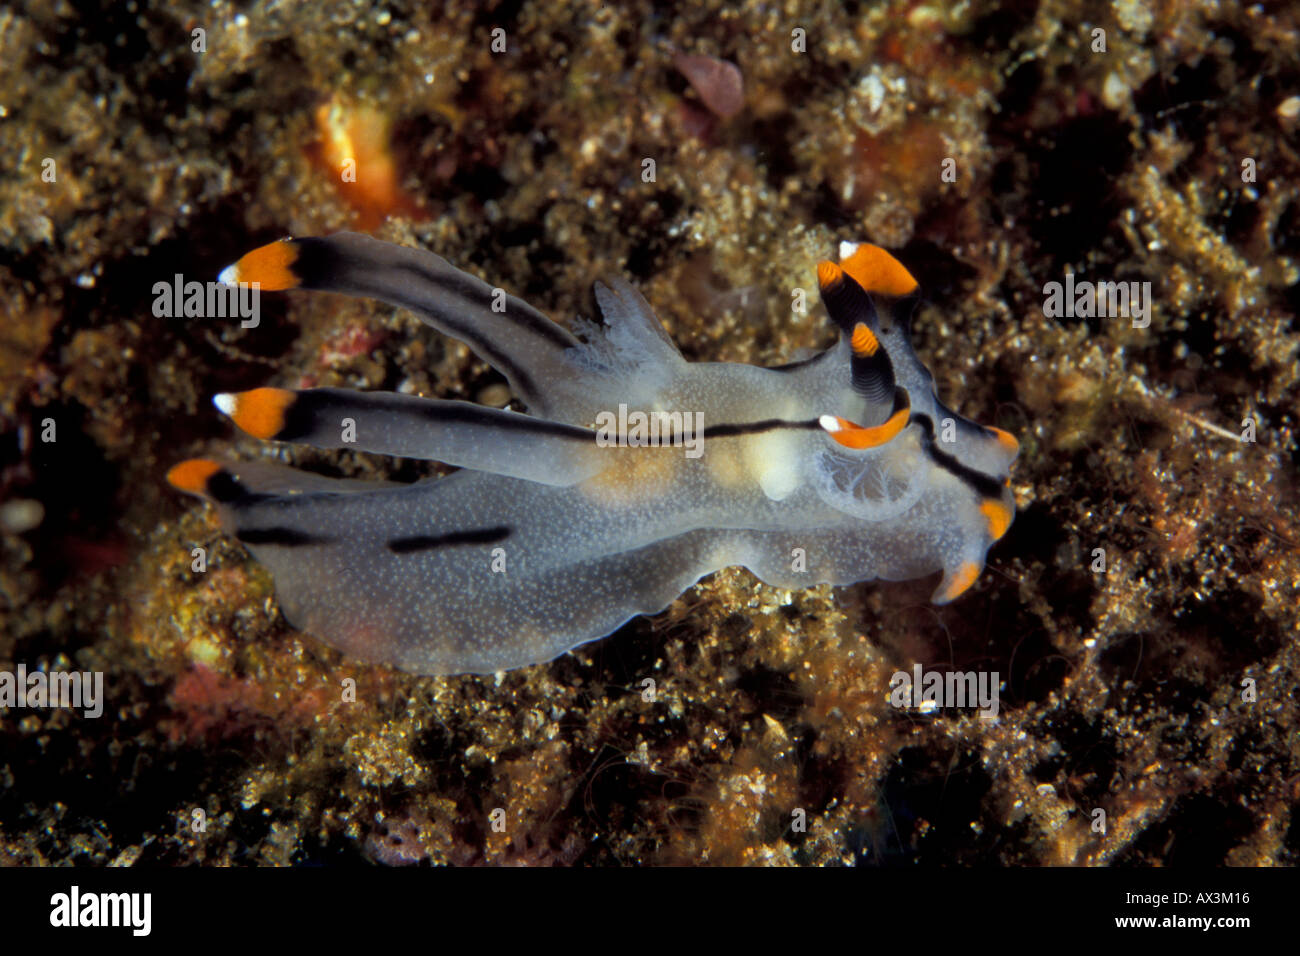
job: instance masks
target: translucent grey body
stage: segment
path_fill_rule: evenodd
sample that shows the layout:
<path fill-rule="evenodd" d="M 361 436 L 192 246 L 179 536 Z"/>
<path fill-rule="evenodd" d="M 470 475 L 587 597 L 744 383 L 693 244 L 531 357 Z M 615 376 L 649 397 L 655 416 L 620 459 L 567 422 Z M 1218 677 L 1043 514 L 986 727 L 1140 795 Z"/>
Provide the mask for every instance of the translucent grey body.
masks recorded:
<path fill-rule="evenodd" d="M 588 341 L 541 345 L 509 326 L 512 318 L 486 310 L 464 317 L 474 336 L 448 326 L 429 280 L 393 277 L 381 288 L 359 290 L 414 309 L 437 328 L 464 336 L 481 354 L 493 352 L 532 414 L 497 413 L 505 424 L 543 419 L 588 428 L 622 404 L 633 410 L 703 414 L 706 436 L 697 459 L 680 447 L 608 447 L 496 429 L 491 421 L 468 429 L 453 424 L 421 429 L 418 418 L 379 414 L 358 398 L 356 448 L 414 454 L 462 466 L 458 473 L 404 487 L 339 482 L 265 465 L 232 466 L 231 471 L 256 499 L 223 505 L 223 517 L 234 531 L 268 527 L 301 529 L 309 543 L 247 545 L 273 573 L 282 610 L 290 623 L 356 656 L 424 674 L 491 672 L 546 661 L 580 644 L 606 636 L 635 615 L 658 612 L 705 574 L 739 564 L 770 585 L 798 589 L 822 582 L 841 585 L 878 578 L 901 580 L 945 570 L 939 595 L 962 566 L 981 565 L 992 539 L 976 493 L 927 454 L 921 425 L 914 422 L 882 446 L 854 451 L 810 423 L 829 413 L 869 426 L 885 420 L 891 409 L 865 400 L 850 387 L 848 340 L 805 363 L 779 369 L 684 361 L 640 296 L 625 284 L 596 288 L 606 325 L 579 324 Z M 947 451 L 990 473 L 1006 474 L 1012 457 L 977 426 L 937 404 L 928 373 L 914 355 L 903 328 L 878 330 L 915 413 L 955 421 L 957 436 Z M 790 423 L 747 433 L 707 435 L 710 428 L 770 421 Z M 369 256 L 374 239 L 336 236 Z M 394 549 L 393 541 L 428 540 L 429 546 Z M 495 528 L 482 542 L 456 536 Z M 432 269 L 429 253 L 401 250 Z M 343 447 L 322 433 L 311 444 Z"/>

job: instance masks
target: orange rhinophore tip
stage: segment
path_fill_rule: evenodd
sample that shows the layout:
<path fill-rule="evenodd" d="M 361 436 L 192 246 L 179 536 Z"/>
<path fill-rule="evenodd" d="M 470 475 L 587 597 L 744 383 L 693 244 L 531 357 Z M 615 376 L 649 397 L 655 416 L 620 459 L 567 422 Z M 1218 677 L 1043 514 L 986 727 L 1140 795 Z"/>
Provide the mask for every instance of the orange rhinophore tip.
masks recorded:
<path fill-rule="evenodd" d="M 989 430 L 999 445 L 1012 454 L 1018 454 L 1019 448 L 1019 443 L 1017 439 L 1008 432 L 994 427 L 989 427 Z"/>
<path fill-rule="evenodd" d="M 875 245 L 843 243 L 841 247 L 841 267 L 868 292 L 891 296 L 904 296 L 914 291 L 919 283 L 901 263 L 885 250 Z"/>
<path fill-rule="evenodd" d="M 817 275 L 819 286 L 823 291 L 842 280 L 843 271 L 839 266 L 832 262 L 828 261 L 821 261 L 817 267 Z"/>
<path fill-rule="evenodd" d="M 208 459 L 189 459 L 172 467 L 167 474 L 167 481 L 178 490 L 195 495 L 204 495 L 210 479 L 222 469 L 218 462 Z"/>
<path fill-rule="evenodd" d="M 263 387 L 239 393 L 224 393 L 214 396 L 213 403 L 224 414 L 230 417 L 240 429 L 253 436 L 262 439 L 272 439 L 284 429 L 286 412 L 296 398 L 296 393 L 286 389 Z"/>
<path fill-rule="evenodd" d="M 862 449 L 874 447 L 884 444 L 896 437 L 909 421 L 910 411 L 907 407 L 894 412 L 884 423 L 877 426 L 869 427 L 861 426 L 845 419 L 830 415 L 823 415 L 819 420 L 821 427 L 828 432 L 833 439 L 843 446 L 854 449 Z"/>
<path fill-rule="evenodd" d="M 262 291 L 277 291 L 296 288 L 301 281 L 291 268 L 298 256 L 297 248 L 291 239 L 284 239 L 263 246 L 251 251 L 220 273 L 219 281 L 228 285 L 243 283 L 258 283 Z"/>
<path fill-rule="evenodd" d="M 979 506 L 979 510 L 987 520 L 989 533 L 994 540 L 1000 539 L 1006 532 L 1010 525 L 1012 518 L 1012 511 L 999 499 L 985 499 Z"/>
<path fill-rule="evenodd" d="M 947 582 L 947 586 L 933 596 L 936 603 L 944 603 L 953 600 L 970 588 L 979 575 L 980 566 L 974 562 L 969 561 L 960 565 Z"/>
<path fill-rule="evenodd" d="M 859 322 L 854 328 L 851 339 L 852 350 L 857 355 L 867 357 L 874 355 L 879 347 L 878 339 L 866 324 Z"/>

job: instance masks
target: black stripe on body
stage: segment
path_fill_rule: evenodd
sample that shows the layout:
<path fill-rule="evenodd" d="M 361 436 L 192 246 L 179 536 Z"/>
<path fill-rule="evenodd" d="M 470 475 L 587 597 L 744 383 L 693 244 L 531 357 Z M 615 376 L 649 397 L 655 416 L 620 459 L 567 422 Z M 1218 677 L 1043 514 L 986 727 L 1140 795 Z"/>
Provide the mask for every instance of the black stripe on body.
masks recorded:
<path fill-rule="evenodd" d="M 299 391 L 284 413 L 284 426 L 273 438 L 283 441 L 296 441 L 325 430 L 322 421 L 332 431 L 343 416 L 364 412 L 391 413 L 395 418 L 421 416 L 435 424 L 465 424 L 506 431 L 548 436 L 581 443 L 595 443 L 596 433 L 590 429 L 521 414 L 509 413 L 461 402 L 448 401 L 437 405 L 424 405 L 385 393 L 324 388 Z"/>
<path fill-rule="evenodd" d="M 716 424 L 704 427 L 699 437 L 703 439 L 710 439 L 757 434 L 785 429 L 794 430 L 820 430 L 819 420 L 793 421 L 774 418 L 752 422 Z M 685 443 L 682 433 L 675 432 L 670 435 L 660 434 L 657 445 L 661 447 L 680 447 Z M 627 438 L 624 434 L 615 437 L 621 439 Z"/>
<path fill-rule="evenodd" d="M 703 439 L 755 434 L 784 429 L 807 430 L 817 430 L 821 427 L 817 419 L 805 421 L 792 421 L 780 419 L 767 419 L 759 421 L 744 423 L 726 423 L 704 427 L 702 434 Z M 661 444 L 668 443 L 661 439 Z"/>
<path fill-rule="evenodd" d="M 1001 499 L 1004 486 L 1000 480 L 970 467 L 959 461 L 955 456 L 943 451 L 938 447 L 934 433 L 934 423 L 925 414 L 913 414 L 912 421 L 921 425 L 924 438 L 923 445 L 931 458 L 937 465 L 945 469 L 985 498 Z"/>
<path fill-rule="evenodd" d="M 238 529 L 234 536 L 243 543 L 250 545 L 273 545 L 291 547 L 332 543 L 333 539 L 304 532 L 288 527 L 278 526 L 276 527 Z"/>
<path fill-rule="evenodd" d="M 406 554 L 448 546 L 493 544 L 504 540 L 510 536 L 511 532 L 507 526 L 496 526 L 487 528 L 448 533 L 443 535 L 420 535 L 393 539 L 387 542 L 387 549 L 395 554 Z"/>

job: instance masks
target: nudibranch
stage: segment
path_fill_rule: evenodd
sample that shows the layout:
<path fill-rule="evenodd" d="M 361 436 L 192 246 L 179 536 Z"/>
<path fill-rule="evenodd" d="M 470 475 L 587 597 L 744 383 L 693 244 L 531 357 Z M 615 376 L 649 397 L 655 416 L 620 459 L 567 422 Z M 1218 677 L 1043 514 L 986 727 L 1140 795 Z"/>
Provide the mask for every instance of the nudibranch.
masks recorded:
<path fill-rule="evenodd" d="M 440 332 L 460 339 L 503 374 L 527 413 L 396 393 L 266 387 L 214 397 L 214 405 L 245 432 L 263 439 L 435 460 L 459 467 L 453 474 L 406 485 L 334 479 L 265 463 L 181 462 L 167 475 L 172 486 L 215 503 L 223 525 L 272 571 L 281 609 L 290 624 L 352 655 L 420 674 L 488 673 L 542 662 L 612 632 L 636 615 L 656 613 L 711 571 L 739 564 L 770 585 L 789 589 L 881 579 L 905 580 L 943 571 L 932 601 L 949 603 L 970 587 L 1015 514 L 1008 473 L 1019 448 L 1011 434 L 966 419 L 939 402 L 931 375 L 910 346 L 909 323 L 918 298 L 917 281 L 879 246 L 847 243 L 816 271 L 822 299 L 841 333 L 836 345 L 811 359 L 773 368 L 685 360 L 639 293 L 622 280 L 594 286 L 604 324 L 580 320 L 572 333 L 527 304 L 427 252 L 344 232 L 326 238 L 285 239 L 252 251 L 221 273 L 223 283 L 259 283 L 262 290 L 312 289 L 378 299 L 410 310 Z"/>

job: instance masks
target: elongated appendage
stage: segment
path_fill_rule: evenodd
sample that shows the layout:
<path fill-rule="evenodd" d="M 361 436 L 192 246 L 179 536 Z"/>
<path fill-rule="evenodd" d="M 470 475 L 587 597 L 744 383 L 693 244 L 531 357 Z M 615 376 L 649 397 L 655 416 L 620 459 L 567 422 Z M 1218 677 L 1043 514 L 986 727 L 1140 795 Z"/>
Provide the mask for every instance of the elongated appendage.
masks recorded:
<path fill-rule="evenodd" d="M 223 393 L 213 397 L 214 405 L 246 433 L 261 439 L 302 443 L 324 449 L 349 449 L 438 462 L 553 485 L 570 485 L 590 477 L 609 464 L 610 455 L 598 448 L 594 430 L 465 402 L 436 400 L 390 392 L 363 392 L 334 388 L 299 390 L 261 388 L 241 393 Z"/>
<path fill-rule="evenodd" d="M 219 274 L 225 283 L 259 283 L 261 290 L 308 289 L 376 299 L 411 310 L 429 325 L 466 343 L 474 352 L 505 375 L 514 391 L 529 407 L 547 417 L 556 417 L 549 396 L 552 390 L 563 394 L 574 373 L 564 357 L 566 350 L 577 348 L 580 343 L 566 330 L 523 301 L 453 266 L 432 252 L 389 244 L 361 234 L 344 232 L 329 237 L 284 239 L 251 251 Z"/>
<path fill-rule="evenodd" d="M 852 349 L 851 378 L 854 390 L 870 401 L 878 403 L 890 400 L 895 388 L 895 376 L 888 352 L 881 347 L 876 332 L 879 328 L 879 318 L 869 295 L 848 273 L 835 263 L 824 261 L 818 265 L 819 288 L 828 311 L 849 340 Z"/>

